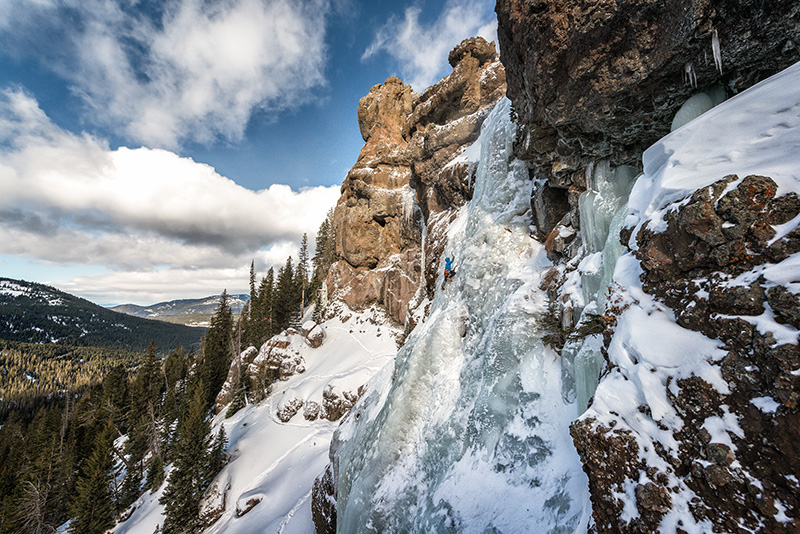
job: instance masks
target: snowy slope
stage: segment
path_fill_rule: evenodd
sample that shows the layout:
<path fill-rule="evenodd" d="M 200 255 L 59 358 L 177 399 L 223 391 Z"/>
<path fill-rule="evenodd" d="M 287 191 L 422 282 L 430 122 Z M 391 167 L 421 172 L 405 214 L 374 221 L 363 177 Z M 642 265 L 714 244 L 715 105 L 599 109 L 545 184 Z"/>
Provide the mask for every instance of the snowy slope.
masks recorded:
<path fill-rule="evenodd" d="M 457 275 L 442 292 L 438 290 L 425 323 L 416 327 L 398 356 L 393 369 L 382 371 L 375 381 L 376 386 L 352 411 L 334 438 L 333 451 L 338 461 L 338 532 L 571 532 L 585 528 L 589 517 L 587 483 L 570 438 L 567 426 L 576 415 L 575 407 L 562 401 L 560 359 L 542 343 L 538 318 L 546 309 L 546 297 L 539 288 L 540 274 L 550 266 L 542 245 L 530 237 L 529 176 L 524 164 L 511 158 L 511 146 L 515 132 L 507 99 L 499 103 L 483 125 L 474 197 L 452 225 L 444 255 L 455 255 Z"/>
<path fill-rule="evenodd" d="M 396 331 L 381 312 L 370 310 L 358 313 L 343 309 L 336 318 L 323 323 L 327 335 L 321 347 L 312 349 L 299 334 L 288 336 L 292 350 L 296 350 L 304 361 L 305 372 L 273 385 L 270 395 L 261 403 L 247 406 L 228 419 L 224 418 L 224 410 L 214 419 L 212 432 L 216 433 L 223 425 L 229 440 L 228 453 L 232 459 L 212 484 L 226 489 L 224 514 L 205 532 L 233 534 L 309 533 L 314 530 L 311 518 L 310 494 L 313 481 L 327 466 L 331 437 L 339 422 L 326 420 L 306 421 L 301 411 L 285 424 L 275 414 L 284 404 L 296 398 L 305 401 L 311 400 L 322 404 L 322 391 L 330 384 L 336 392 L 359 390 L 380 369 L 390 363 L 396 353 Z M 139 507 L 128 520 L 115 528 L 115 534 L 150 534 L 163 520 L 163 507 L 157 503 L 157 496 L 147 493 L 136 503 Z"/>

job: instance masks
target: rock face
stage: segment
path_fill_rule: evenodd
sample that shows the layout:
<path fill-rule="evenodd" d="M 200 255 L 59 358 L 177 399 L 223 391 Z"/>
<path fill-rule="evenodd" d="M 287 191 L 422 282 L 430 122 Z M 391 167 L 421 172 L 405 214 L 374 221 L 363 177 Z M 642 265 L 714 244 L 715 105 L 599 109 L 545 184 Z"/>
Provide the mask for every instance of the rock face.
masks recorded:
<path fill-rule="evenodd" d="M 625 165 L 640 167 L 641 152 L 669 132 L 673 117 L 688 98 L 703 91 L 721 101 L 800 60 L 800 6 L 795 2 L 748 0 L 681 0 L 660 4 L 645 0 L 614 1 L 564 0 L 545 1 L 497 0 L 498 38 L 508 81 L 508 93 L 520 123 L 515 153 L 527 162 L 538 185 L 532 192 L 532 208 L 539 239 L 551 238 L 552 260 L 563 259 L 568 243 L 560 242 L 557 236 L 578 231 L 577 200 L 596 164 L 604 161 L 614 167 Z M 570 223 L 559 228 L 559 215 L 565 212 L 565 202 L 573 213 Z"/>
<path fill-rule="evenodd" d="M 451 52 L 449 58 L 453 72 L 419 96 L 394 76 L 375 86 L 359 101 L 358 116 L 360 131 L 366 143 L 342 186 L 342 195 L 335 210 L 334 221 L 338 252 L 342 259 L 331 269 L 327 280 L 329 293 L 341 299 L 351 308 L 360 309 L 375 302 L 383 304 L 391 317 L 401 324 L 405 323 L 410 301 L 418 293 L 423 268 L 421 264 L 422 216 L 427 219 L 429 230 L 432 216 L 460 207 L 471 197 L 470 174 L 475 171 L 465 164 L 450 163 L 463 147 L 476 139 L 490 106 L 505 94 L 505 77 L 493 45 L 480 38 L 472 38 L 463 42 Z M 439 259 L 438 254 L 426 255 L 426 286 L 432 288 Z"/>
<path fill-rule="evenodd" d="M 440 265 L 441 254 L 446 243 L 445 232 L 455 214 L 454 208 L 459 208 L 472 198 L 472 187 L 475 168 L 454 158 L 463 148 L 478 139 L 481 126 L 494 104 L 505 95 L 505 72 L 493 45 L 478 37 L 465 40 L 450 52 L 449 59 L 453 72 L 425 91 L 415 104 L 413 112 L 405 126 L 412 166 L 412 185 L 425 218 L 428 232 L 426 246 L 424 271 L 426 295 L 432 296 Z"/>
<path fill-rule="evenodd" d="M 638 164 L 638 154 L 668 132 L 673 116 L 686 99 L 703 88 L 720 82 L 728 93 L 740 91 L 800 60 L 800 4 L 775 0 L 680 0 L 658 4 L 647 0 L 555 0 L 551 1 L 497 0 L 499 45 L 508 80 L 508 94 L 524 128 L 521 151 L 547 174 L 565 178 L 580 165 L 580 160 L 612 158 L 614 164 Z"/>
<path fill-rule="evenodd" d="M 411 111 L 415 95 L 410 86 L 404 85 L 397 77 L 389 77 L 384 84 L 372 87 L 369 94 L 360 100 L 358 110 L 359 127 L 366 143 L 342 186 L 342 194 L 335 209 L 334 220 L 337 253 L 343 258 L 331 269 L 328 279 L 328 294 L 337 295 L 355 310 L 376 302 L 383 303 L 397 322 L 404 322 L 408 303 L 415 292 L 419 277 L 419 249 L 421 236 L 419 214 L 414 205 L 414 194 L 409 185 L 411 170 L 407 152 L 407 142 L 403 136 L 403 126 Z M 398 261 L 396 256 L 402 256 L 406 261 Z M 398 284 L 398 279 L 408 282 Z"/>
<path fill-rule="evenodd" d="M 799 296 L 754 274 L 763 266 L 777 264 L 800 250 L 800 235 L 797 228 L 776 240 L 774 227 L 785 224 L 800 215 L 800 200 L 794 192 L 776 198 L 777 185 L 769 177 L 732 175 L 696 192 L 667 216 L 666 229 L 656 232 L 645 229 L 635 236 L 638 247 L 634 253 L 642 265 L 644 289 L 675 311 L 677 324 L 720 341 L 727 354 L 718 364 L 731 392 L 724 394 L 696 375 L 676 381 L 676 395 L 668 389 L 669 401 L 682 420 L 682 427 L 675 431 L 662 428 L 680 447 L 676 458 L 655 442 L 649 443 L 664 462 L 661 466 L 646 464 L 635 438 L 629 433 L 612 431 L 590 417 L 572 425 L 572 436 L 590 479 L 594 516 L 599 532 L 654 532 L 671 505 L 668 479 L 675 477 L 696 495 L 689 508 L 696 519 L 711 521 L 716 532 L 797 532 L 800 527 L 800 503 L 796 474 L 800 459 L 800 443 L 794 438 L 800 434 L 800 375 L 800 349 L 796 342 L 778 342 L 770 331 L 764 334 L 748 318 L 762 315 L 768 305 L 779 322 L 798 328 Z M 635 492 L 639 517 L 625 526 L 620 502 L 613 497 L 614 489 L 638 482 L 640 473 L 646 473 L 650 482 L 636 485 Z M 738 419 L 742 434 L 730 433 L 731 444 L 715 442 L 703 422 L 723 417 Z M 745 274 L 746 282 L 730 283 Z"/>
<path fill-rule="evenodd" d="M 316 534 L 336 534 L 336 519 L 337 515 L 336 506 L 336 491 L 332 465 L 330 463 L 323 474 L 315 480 L 312 490 L 312 516 Z"/>

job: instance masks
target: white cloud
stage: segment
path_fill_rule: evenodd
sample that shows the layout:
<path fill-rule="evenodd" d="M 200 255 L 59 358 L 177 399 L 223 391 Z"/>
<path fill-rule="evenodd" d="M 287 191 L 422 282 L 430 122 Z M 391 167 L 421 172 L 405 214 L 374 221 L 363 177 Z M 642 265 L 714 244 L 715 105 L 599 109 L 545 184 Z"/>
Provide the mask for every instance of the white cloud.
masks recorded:
<path fill-rule="evenodd" d="M 38 106 L 35 100 L 20 90 L 0 92 L 0 254 L 34 258 L 46 262 L 105 265 L 122 272 L 93 279 L 82 291 L 104 288 L 103 281 L 117 282 L 127 276 L 131 282 L 148 278 L 155 288 L 164 280 L 181 280 L 180 272 L 226 272 L 232 266 L 248 266 L 253 257 L 262 268 L 283 264 L 288 254 L 294 254 L 304 231 L 312 237 L 339 196 L 338 187 L 315 187 L 295 192 L 287 185 L 275 185 L 260 191 L 249 190 L 218 174 L 212 167 L 164 150 L 143 148 L 111 150 L 104 141 L 88 135 L 74 135 L 55 126 Z M 220 287 L 222 280 L 210 287 Z"/>
<path fill-rule="evenodd" d="M 490 41 L 496 41 L 497 22 L 493 11 L 494 3 L 487 0 L 448 0 L 439 18 L 429 23 L 421 20 L 422 10 L 415 6 L 406 8 L 403 19 L 392 18 L 378 30 L 372 43 L 362 55 L 362 62 L 382 52 L 387 53 L 398 62 L 403 80 L 412 85 L 417 92 L 421 92 L 449 72 L 448 57 L 449 52 L 464 39 L 475 36 L 481 36 Z"/>
<path fill-rule="evenodd" d="M 68 292 L 77 295 L 102 305 L 111 305 L 127 303 L 146 305 L 183 298 L 200 298 L 221 293 L 224 288 L 231 294 L 249 293 L 249 268 L 251 257 L 247 257 L 238 262 L 235 267 L 222 267 L 186 268 L 119 271 L 92 276 L 75 276 L 68 280 L 51 280 L 46 282 Z M 270 266 L 281 267 L 289 255 L 297 256 L 297 247 L 293 244 L 283 243 L 275 246 L 272 250 L 259 252 L 254 256 L 258 275 L 263 277 Z"/>
<path fill-rule="evenodd" d="M 72 84 L 72 88 L 88 105 L 96 122 L 123 129 L 128 139 L 153 147 L 177 148 L 183 139 L 208 143 L 220 137 L 230 140 L 240 140 L 251 116 L 258 110 L 273 112 L 292 107 L 312 98 L 312 90 L 325 84 L 324 71 L 326 58 L 325 35 L 326 17 L 331 10 L 328 0 L 229 0 L 213 2 L 202 0 L 169 0 L 162 5 L 163 13 L 149 16 L 123 0 L 60 0 L 54 8 L 51 2 L 25 1 L 12 12 L 6 0 L 0 0 L 0 14 L 11 12 L 19 24 L 0 23 L 0 30 L 14 33 L 19 47 L 42 47 L 31 35 L 38 35 L 42 42 L 54 41 L 64 50 L 48 50 L 52 67 Z M 44 27 L 59 38 L 41 35 Z"/>

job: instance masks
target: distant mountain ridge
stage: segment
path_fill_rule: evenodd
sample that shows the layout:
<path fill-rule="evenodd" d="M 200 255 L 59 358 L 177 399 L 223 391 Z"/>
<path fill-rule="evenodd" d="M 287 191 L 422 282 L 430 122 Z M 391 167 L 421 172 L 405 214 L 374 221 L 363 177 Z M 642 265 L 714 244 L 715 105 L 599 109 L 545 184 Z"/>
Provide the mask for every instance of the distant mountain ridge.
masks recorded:
<path fill-rule="evenodd" d="M 81 298 L 42 284 L 0 277 L 0 339 L 33 343 L 54 343 L 77 346 L 117 347 L 143 351 L 151 341 L 155 341 L 161 351 L 171 350 L 181 344 L 187 347 L 198 345 L 206 329 L 172 324 L 131 316 L 108 309 Z"/>
<path fill-rule="evenodd" d="M 196 325 L 208 322 L 218 306 L 220 296 L 210 296 L 205 298 L 193 299 L 181 299 L 158 303 L 148 306 L 141 306 L 133 304 L 124 304 L 112 307 L 111 310 L 140 318 L 152 319 L 188 325 Z M 239 314 L 249 299 L 249 294 L 229 295 L 229 304 L 234 314 Z"/>

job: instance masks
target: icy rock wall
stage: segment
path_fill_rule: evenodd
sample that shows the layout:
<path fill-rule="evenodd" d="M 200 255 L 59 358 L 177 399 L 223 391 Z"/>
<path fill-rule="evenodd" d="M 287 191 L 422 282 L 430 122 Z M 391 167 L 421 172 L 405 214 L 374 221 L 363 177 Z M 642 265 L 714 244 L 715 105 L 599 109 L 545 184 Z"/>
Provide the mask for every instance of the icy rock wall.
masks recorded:
<path fill-rule="evenodd" d="M 368 385 L 364 400 L 357 405 L 333 438 L 332 453 L 338 481 L 338 532 L 521 532 L 560 533 L 585 531 L 589 513 L 587 482 L 568 434 L 568 424 L 575 416 L 573 407 L 561 399 L 561 360 L 542 343 L 537 317 L 546 310 L 546 296 L 538 289 L 540 274 L 549 264 L 542 246 L 529 236 L 529 178 L 524 164 L 512 159 L 511 150 L 516 126 L 510 121 L 510 101 L 503 99 L 484 124 L 480 139 L 481 152 L 473 200 L 462 209 L 450 232 L 446 255 L 455 255 L 457 274 L 444 290 L 436 292 L 427 321 L 416 328 L 396 359 L 394 369 L 385 369 Z"/>

